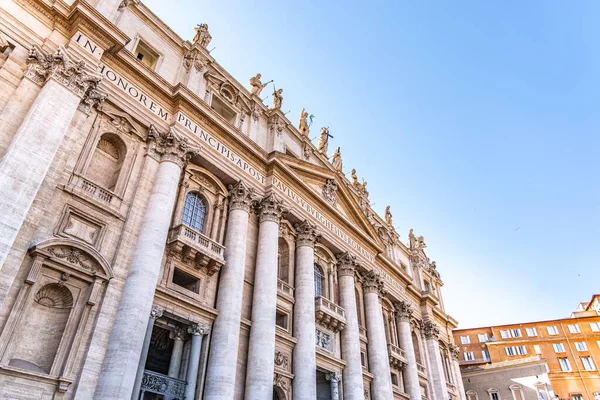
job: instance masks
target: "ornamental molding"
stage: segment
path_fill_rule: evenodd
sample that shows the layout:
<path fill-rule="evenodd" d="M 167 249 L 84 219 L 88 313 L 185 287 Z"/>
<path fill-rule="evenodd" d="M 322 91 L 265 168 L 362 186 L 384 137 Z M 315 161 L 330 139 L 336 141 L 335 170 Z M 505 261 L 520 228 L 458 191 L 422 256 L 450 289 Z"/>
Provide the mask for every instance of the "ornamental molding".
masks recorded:
<path fill-rule="evenodd" d="M 338 261 L 337 262 L 337 269 L 339 277 L 344 276 L 349 276 L 353 278 L 355 277 L 355 273 L 356 269 L 359 265 L 357 261 L 357 257 L 349 252 L 344 252 L 336 256 Z"/>
<path fill-rule="evenodd" d="M 199 50 L 200 49 L 194 48 L 190 50 L 186 50 L 183 59 L 183 65 L 186 71 L 190 71 L 192 67 L 198 72 L 202 72 L 206 67 L 206 61 Z"/>
<path fill-rule="evenodd" d="M 325 200 L 334 207 L 337 203 L 337 196 L 338 184 L 335 179 L 327 179 L 322 189 L 322 195 Z"/>
<path fill-rule="evenodd" d="M 136 5 L 136 6 L 142 1 L 140 0 L 124 0 L 119 4 L 118 9 L 118 10 L 122 10 L 129 7 L 131 5 Z"/>
<path fill-rule="evenodd" d="M 158 319 L 158 318 L 162 317 L 164 311 L 162 307 L 156 305 L 152 307 L 150 314 L 150 318 L 154 320 Z"/>
<path fill-rule="evenodd" d="M 275 354 L 274 359 L 274 364 L 279 367 L 280 367 L 285 370 L 288 370 L 289 366 L 289 357 L 278 350 Z"/>
<path fill-rule="evenodd" d="M 178 326 L 177 326 L 170 332 L 169 337 L 174 340 L 178 340 L 185 341 L 187 337 L 186 333 L 184 329 Z"/>
<path fill-rule="evenodd" d="M 183 168 L 190 158 L 200 153 L 200 149 L 189 145 L 189 139 L 178 134 L 176 130 L 172 127 L 166 132 L 159 132 L 154 125 L 150 125 L 147 137 L 148 145 L 148 154 L 160 162 L 167 161 L 173 162 Z"/>
<path fill-rule="evenodd" d="M 274 386 L 282 390 L 288 397 L 289 399 L 289 392 L 291 388 L 291 382 L 290 378 L 276 372 L 274 373 L 273 382 L 273 386 Z"/>
<path fill-rule="evenodd" d="M 201 324 L 193 324 L 188 327 L 187 332 L 192 335 L 195 336 L 203 336 L 207 335 L 210 331 L 209 327 L 207 325 Z"/>
<path fill-rule="evenodd" d="M 422 323 L 422 327 L 421 328 L 423 333 L 427 339 L 438 339 L 440 335 L 440 331 L 439 326 L 434 322 L 430 321 L 426 321 Z"/>
<path fill-rule="evenodd" d="M 405 321 L 410 322 L 413 313 L 413 309 L 410 303 L 406 301 L 399 301 L 394 304 L 396 313 L 398 318 L 401 320 L 399 321 Z"/>
<path fill-rule="evenodd" d="M 240 180 L 234 185 L 229 185 L 229 211 L 237 210 L 241 210 L 249 213 L 253 200 L 254 188 L 246 186 L 242 180 Z"/>
<path fill-rule="evenodd" d="M 363 288 L 366 293 L 376 293 L 379 297 L 383 297 L 387 292 L 384 287 L 384 283 L 382 277 L 376 271 L 372 270 L 366 274 L 363 278 Z"/>
<path fill-rule="evenodd" d="M 286 215 L 288 211 L 288 209 L 284 207 L 283 201 L 274 194 L 270 193 L 256 204 L 256 208 L 259 214 L 261 223 L 265 221 L 270 221 L 279 224 L 282 217 Z"/>
<path fill-rule="evenodd" d="M 329 372 L 325 374 L 326 380 L 330 381 L 334 381 L 338 382 L 341 381 L 342 375 L 338 372 Z"/>
<path fill-rule="evenodd" d="M 458 361 L 460 354 L 460 348 L 456 345 L 454 343 L 450 343 L 448 346 L 449 351 L 451 355 L 454 360 Z"/>
<path fill-rule="evenodd" d="M 321 238 L 321 234 L 319 233 L 315 224 L 313 224 L 307 220 L 295 226 L 297 234 L 296 246 L 298 247 L 305 246 L 314 247 L 315 243 Z"/>

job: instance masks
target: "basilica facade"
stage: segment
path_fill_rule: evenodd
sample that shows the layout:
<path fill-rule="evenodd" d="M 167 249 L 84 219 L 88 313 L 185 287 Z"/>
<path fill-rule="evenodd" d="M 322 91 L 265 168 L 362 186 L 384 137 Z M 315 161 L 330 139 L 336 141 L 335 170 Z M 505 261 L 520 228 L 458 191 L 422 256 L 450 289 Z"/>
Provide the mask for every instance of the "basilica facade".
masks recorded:
<path fill-rule="evenodd" d="M 285 93 L 278 89 L 267 106 L 262 100 L 267 90 L 260 73 L 241 85 L 209 53 L 212 38 L 207 24 L 197 25 L 193 40 L 183 40 L 138 0 L 3 0 L 0 11 L 0 399 L 128 400 L 257 399 L 315 400 L 465 399 L 451 330 L 458 324 L 444 309 L 439 272 L 427 256 L 425 240 L 411 231 L 403 238 L 395 231 L 389 206 L 381 218 L 370 206 L 367 184 L 343 173 L 341 148 L 329 149 L 329 131 L 312 126 L 304 109 L 298 121 L 290 121 L 281 110 Z M 320 137 L 316 145 L 308 138 L 311 130 Z"/>

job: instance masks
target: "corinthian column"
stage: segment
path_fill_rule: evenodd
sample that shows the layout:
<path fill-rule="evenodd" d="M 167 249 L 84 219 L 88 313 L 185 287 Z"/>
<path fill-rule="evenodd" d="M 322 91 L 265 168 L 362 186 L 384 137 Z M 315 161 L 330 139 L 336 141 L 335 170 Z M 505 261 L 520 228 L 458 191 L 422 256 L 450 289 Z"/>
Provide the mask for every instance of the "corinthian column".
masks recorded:
<path fill-rule="evenodd" d="M 230 203 L 224 254 L 225 264 L 221 269 L 221 273 L 216 307 L 219 312 L 213 327 L 204 393 L 204 400 L 230 400 L 234 398 L 236 370 L 240 330 L 241 312 L 244 281 L 244 275 L 249 214 L 252 201 L 253 190 L 247 186 L 240 180 L 236 185 L 229 188 Z"/>
<path fill-rule="evenodd" d="M 438 338 L 439 340 L 440 331 L 438 325 L 431 321 L 423 322 L 422 328 L 425 336 L 425 340 L 429 359 L 430 370 L 429 379 L 432 384 L 435 399 L 445 400 L 449 399 L 440 351 Z"/>
<path fill-rule="evenodd" d="M 252 324 L 250 332 L 246 379 L 245 398 L 250 400 L 255 399 L 266 399 L 273 395 L 273 383 L 276 321 L 277 287 L 277 269 L 279 226 L 280 218 L 286 211 L 283 207 L 283 202 L 273 194 L 269 194 L 260 203 L 258 207 L 260 218 L 252 308 Z"/>
<path fill-rule="evenodd" d="M 115 319 L 102 370 L 96 390 L 95 398 L 121 400 L 131 397 L 143 343 L 147 322 L 146 317 L 150 312 L 164 252 L 182 167 L 197 150 L 189 147 L 186 140 L 180 137 L 174 130 L 164 133 L 159 133 L 151 126 L 148 135 L 148 155 L 159 164 L 135 247 L 133 256 Z"/>
<path fill-rule="evenodd" d="M 413 311 L 409 303 L 405 301 L 402 301 L 395 303 L 396 317 L 400 347 L 406 352 L 407 364 L 405 368 L 405 377 L 404 386 L 411 399 L 419 399 L 421 395 L 416 357 L 411 332 L 410 319 Z"/>
<path fill-rule="evenodd" d="M 344 308 L 346 317 L 346 328 L 341 332 L 342 348 L 342 358 L 346 361 L 346 365 L 343 371 L 343 378 L 344 398 L 347 400 L 364 400 L 364 393 L 360 346 L 359 329 L 356 300 L 355 291 L 355 270 L 357 266 L 356 257 L 347 252 L 337 255 L 338 261 L 338 276 L 340 300 L 340 304 Z"/>
<path fill-rule="evenodd" d="M 296 250 L 296 264 L 294 320 L 294 330 L 297 341 L 294 349 L 293 364 L 294 370 L 293 391 L 295 400 L 316 400 L 316 359 L 315 350 L 316 342 L 314 274 L 314 245 L 320 236 L 316 230 L 316 226 L 305 220 L 296 227 L 297 231 Z"/>
<path fill-rule="evenodd" d="M 371 271 L 365 276 L 363 284 L 365 309 L 367 326 L 368 348 L 370 372 L 374 375 L 371 388 L 372 398 L 379 400 L 392 400 L 393 398 L 391 379 L 387 349 L 387 342 L 385 334 L 385 328 L 380 300 L 384 293 L 383 282 L 380 277 L 375 271 Z"/>
<path fill-rule="evenodd" d="M 46 55 L 37 47 L 31 48 L 27 62 L 29 66 L 24 77 L 39 85 L 43 86 L 16 132 L 13 140 L 0 161 L 0 207 L 2 218 L 0 225 L 0 269 L 1 269 L 54 158 L 80 102 L 93 91 L 103 100 L 106 96 L 96 89 L 101 78 L 85 73 L 85 62 L 71 59 L 62 45 L 54 55 Z M 0 135 L 6 127 L 0 126 Z"/>

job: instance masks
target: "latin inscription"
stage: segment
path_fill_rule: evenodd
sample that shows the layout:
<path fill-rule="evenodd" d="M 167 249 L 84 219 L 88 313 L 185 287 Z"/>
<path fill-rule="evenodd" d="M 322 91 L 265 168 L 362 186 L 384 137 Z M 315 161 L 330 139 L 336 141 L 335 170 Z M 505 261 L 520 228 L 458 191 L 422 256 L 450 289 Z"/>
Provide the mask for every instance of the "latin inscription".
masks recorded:
<path fill-rule="evenodd" d="M 95 57 L 100 59 L 103 53 L 102 48 L 101 48 L 82 33 L 78 31 L 73 37 L 74 42 L 76 43 L 86 51 Z"/>

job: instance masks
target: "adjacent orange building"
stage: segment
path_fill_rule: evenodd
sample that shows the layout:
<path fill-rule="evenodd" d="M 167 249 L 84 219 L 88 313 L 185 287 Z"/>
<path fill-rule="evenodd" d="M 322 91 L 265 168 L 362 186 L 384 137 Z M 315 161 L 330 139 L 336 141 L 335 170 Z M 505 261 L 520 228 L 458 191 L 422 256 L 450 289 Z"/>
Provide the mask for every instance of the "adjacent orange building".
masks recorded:
<path fill-rule="evenodd" d="M 581 303 L 569 318 L 555 320 L 524 323 L 467 329 L 458 329 L 453 331 L 455 342 L 460 348 L 460 365 L 462 369 L 478 365 L 509 361 L 538 355 L 541 359 L 545 359 L 548 369 L 548 375 L 555 395 L 561 399 L 580 400 L 592 400 L 600 394 L 600 373 L 597 366 L 600 361 L 600 294 L 595 294 L 589 302 Z"/>

